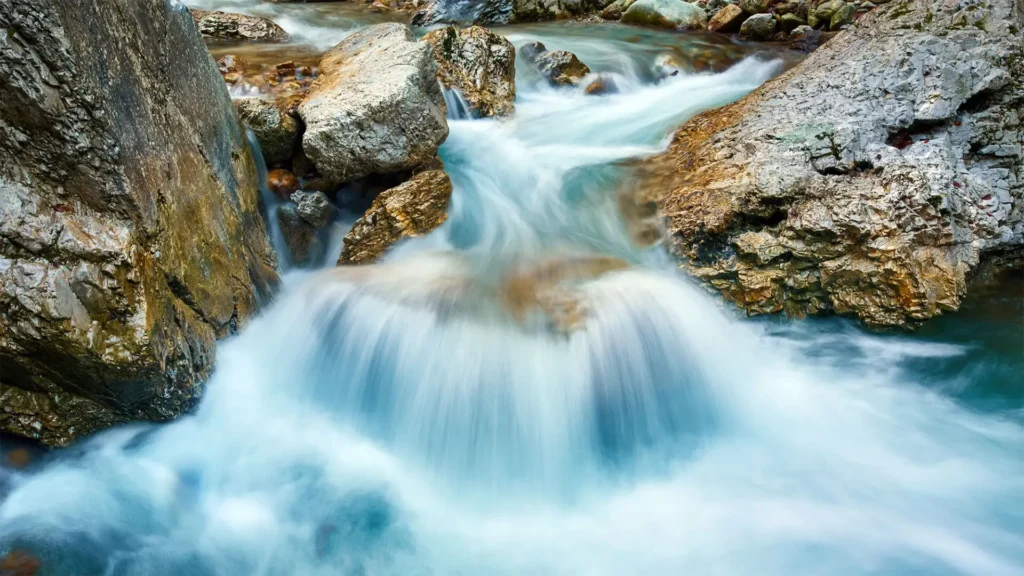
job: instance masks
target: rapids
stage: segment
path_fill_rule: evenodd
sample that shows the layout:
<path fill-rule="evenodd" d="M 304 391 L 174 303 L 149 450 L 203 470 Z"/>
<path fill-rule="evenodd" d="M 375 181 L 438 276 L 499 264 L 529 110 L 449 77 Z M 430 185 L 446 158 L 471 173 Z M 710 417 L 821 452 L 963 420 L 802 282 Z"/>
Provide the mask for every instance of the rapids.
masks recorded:
<path fill-rule="evenodd" d="M 516 116 L 505 121 L 470 119 L 450 105 L 450 135 L 440 152 L 455 185 L 450 219 L 431 235 L 400 244 L 381 265 L 289 273 L 277 302 L 219 350 L 217 367 L 197 412 L 167 425 L 129 425 L 97 435 L 27 471 L 0 476 L 0 553 L 22 547 L 43 559 L 47 574 L 161 575 L 306 574 L 588 574 L 1024 574 L 1024 434 L 1018 397 L 1005 409 L 980 409 L 948 392 L 990 377 L 982 364 L 950 375 L 918 368 L 973 357 L 970 343 L 865 334 L 847 322 L 743 321 L 677 272 L 663 247 L 636 242 L 636 223 L 622 218 L 622 199 L 634 184 L 622 162 L 663 148 L 675 125 L 702 110 L 736 100 L 782 70 L 775 55 L 746 57 L 720 73 L 688 71 L 657 81 L 662 49 L 652 42 L 632 43 L 616 25 L 606 38 L 538 26 L 504 30 L 517 45 L 539 37 L 551 48 L 570 48 L 599 72 L 615 74 L 621 93 L 598 97 L 547 87 L 520 65 Z M 1019 371 L 1001 376 L 1019 391 Z"/>

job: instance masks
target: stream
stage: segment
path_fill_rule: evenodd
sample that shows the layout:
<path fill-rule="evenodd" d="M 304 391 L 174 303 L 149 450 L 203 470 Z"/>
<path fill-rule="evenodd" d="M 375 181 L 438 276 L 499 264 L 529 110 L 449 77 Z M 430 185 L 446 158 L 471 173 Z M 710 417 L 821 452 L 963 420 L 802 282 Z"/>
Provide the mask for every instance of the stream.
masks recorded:
<path fill-rule="evenodd" d="M 505 121 L 462 118 L 450 107 L 450 135 L 439 151 L 455 187 L 448 221 L 428 236 L 401 243 L 376 266 L 290 271 L 276 301 L 238 335 L 220 345 L 214 374 L 195 413 L 165 425 L 133 424 L 104 432 L 20 471 L 1 472 L 0 549 L 23 548 L 43 559 L 47 574 L 160 575 L 281 574 L 330 575 L 917 574 L 1024 575 L 1024 281 L 1018 274 L 972 296 L 962 311 L 934 320 L 916 334 L 873 334 L 844 319 L 746 319 L 679 273 L 664 245 L 639 240 L 657 221 L 623 218 L 622 204 L 635 186 L 627 161 L 663 150 L 675 128 L 695 113 L 736 100 L 796 62 L 798 57 L 776 47 L 609 24 L 548 23 L 499 28 L 517 47 L 534 40 L 575 53 L 594 70 L 614 77 L 619 93 L 597 96 L 548 86 L 522 62 L 518 62 L 516 113 Z M 284 4 L 202 0 L 198 5 L 274 17 L 295 39 L 290 45 L 252 48 L 247 57 L 310 59 L 359 27 L 389 19 L 344 3 Z M 665 78 L 668 60 L 681 71 Z"/>

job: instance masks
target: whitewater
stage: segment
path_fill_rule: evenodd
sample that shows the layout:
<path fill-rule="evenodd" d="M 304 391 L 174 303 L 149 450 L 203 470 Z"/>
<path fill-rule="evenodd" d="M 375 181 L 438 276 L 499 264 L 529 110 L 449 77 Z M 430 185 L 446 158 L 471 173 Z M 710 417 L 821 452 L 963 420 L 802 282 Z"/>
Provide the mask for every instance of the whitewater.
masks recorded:
<path fill-rule="evenodd" d="M 376 265 L 291 271 L 275 301 L 239 335 L 221 344 L 213 376 L 195 413 L 165 425 L 135 424 L 104 432 L 56 455 L 43 468 L 3 478 L 10 490 L 0 505 L 0 551 L 23 548 L 44 559 L 48 574 L 159 575 L 310 575 L 937 574 L 1024 575 L 1024 427 L 1018 419 L 971 410 L 900 364 L 964 354 L 958 346 L 845 332 L 846 354 L 821 354 L 833 337 L 804 324 L 750 323 L 678 272 L 667 250 L 646 233 L 660 225 L 653 213 L 625 219 L 622 207 L 637 190 L 628 161 L 663 150 L 675 126 L 703 110 L 736 100 L 780 72 L 784 64 L 773 56 L 748 57 L 719 73 L 680 70 L 669 76 L 653 51 L 624 52 L 578 38 L 542 37 L 548 47 L 572 49 L 595 69 L 612 76 L 620 92 L 599 97 L 548 86 L 520 65 L 516 114 L 508 120 L 470 119 L 456 93 L 448 93 L 450 134 L 440 152 L 455 187 L 448 222 L 426 237 L 409 239 Z M 538 36 L 516 31 L 509 36 L 517 46 Z"/>

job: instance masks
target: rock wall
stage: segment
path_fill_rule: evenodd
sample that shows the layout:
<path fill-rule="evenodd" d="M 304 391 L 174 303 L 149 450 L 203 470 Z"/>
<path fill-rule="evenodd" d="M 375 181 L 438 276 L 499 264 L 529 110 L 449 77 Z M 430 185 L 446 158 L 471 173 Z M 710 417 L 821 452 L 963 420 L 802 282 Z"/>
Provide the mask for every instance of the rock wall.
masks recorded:
<path fill-rule="evenodd" d="M 683 268 L 751 314 L 783 312 L 796 316 L 826 312 L 851 314 L 876 327 L 910 325 L 959 306 L 974 270 L 985 259 L 1012 264 L 1024 260 L 1024 171 L 1022 167 L 1024 92 L 1022 0 L 949 1 L 901 0 L 872 11 L 794 68 L 734 104 L 696 116 L 678 131 L 667 153 L 646 163 L 650 180 L 644 189 L 668 218 L 672 249 L 683 258 Z"/>
<path fill-rule="evenodd" d="M 216 67 L 185 7 L 163 0 L 0 0 L 0 151 L 0 430 L 63 445 L 78 436 L 127 419 L 171 419 L 194 404 L 214 361 L 216 339 L 237 330 L 276 284 L 274 262 L 260 212 L 256 167 Z"/>

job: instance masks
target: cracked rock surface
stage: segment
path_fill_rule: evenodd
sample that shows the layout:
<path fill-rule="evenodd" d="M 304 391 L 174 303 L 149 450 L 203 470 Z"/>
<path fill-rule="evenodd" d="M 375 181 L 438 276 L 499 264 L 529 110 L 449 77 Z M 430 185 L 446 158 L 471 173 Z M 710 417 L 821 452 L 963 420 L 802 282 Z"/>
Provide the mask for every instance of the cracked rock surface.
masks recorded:
<path fill-rule="evenodd" d="M 51 444 L 65 444 L 77 437 L 116 423 L 136 419 L 166 420 L 193 406 L 214 363 L 215 341 L 245 321 L 277 280 L 259 205 L 255 165 L 216 67 L 186 9 L 161 1 L 0 0 L 0 161 L 0 429 Z"/>
<path fill-rule="evenodd" d="M 1021 0 L 901 0 L 874 10 L 795 67 L 734 104 L 695 116 L 677 132 L 667 152 L 647 162 L 647 190 L 668 220 L 671 247 L 683 260 L 682 268 L 750 314 L 784 312 L 793 316 L 830 312 L 853 315 L 873 326 L 908 326 L 958 307 L 979 264 L 1019 265 L 1024 256 L 1024 174 L 1022 170 L 1024 83 L 1023 9 Z"/>

